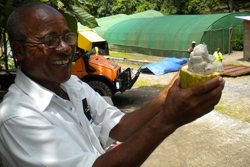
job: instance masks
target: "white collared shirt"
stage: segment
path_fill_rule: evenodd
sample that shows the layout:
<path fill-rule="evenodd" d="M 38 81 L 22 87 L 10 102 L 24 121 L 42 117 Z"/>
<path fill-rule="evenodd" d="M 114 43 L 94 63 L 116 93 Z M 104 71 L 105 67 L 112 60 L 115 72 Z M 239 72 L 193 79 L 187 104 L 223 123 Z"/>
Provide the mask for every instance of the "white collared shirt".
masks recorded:
<path fill-rule="evenodd" d="M 13 167 L 17 166 L 30 167 L 42 166 L 57 167 L 91 167 L 98 156 L 104 153 L 103 148 L 100 143 L 105 147 L 110 145 L 113 141 L 109 136 L 110 131 L 120 120 L 124 114 L 115 107 L 110 105 L 97 93 L 86 84 L 81 81 L 75 76 L 71 76 L 70 80 L 61 84 L 61 88 L 69 95 L 70 101 L 62 99 L 53 92 L 37 84 L 22 73 L 19 69 L 14 84 L 10 87 L 8 92 L 5 96 L 0 106 L 0 149 L 2 160 L 5 166 L 9 166 Z M 84 109 L 88 116 L 89 120 L 84 113 Z"/>

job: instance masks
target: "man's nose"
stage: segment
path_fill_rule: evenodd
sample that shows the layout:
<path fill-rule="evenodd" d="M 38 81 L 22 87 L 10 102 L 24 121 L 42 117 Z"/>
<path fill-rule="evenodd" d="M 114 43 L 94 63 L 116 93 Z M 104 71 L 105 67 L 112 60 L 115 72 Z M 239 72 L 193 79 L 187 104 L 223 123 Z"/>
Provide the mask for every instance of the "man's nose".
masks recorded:
<path fill-rule="evenodd" d="M 58 52 L 62 52 L 66 54 L 70 54 L 72 50 L 71 46 L 66 43 L 62 38 L 60 38 L 60 42 L 56 49 Z"/>

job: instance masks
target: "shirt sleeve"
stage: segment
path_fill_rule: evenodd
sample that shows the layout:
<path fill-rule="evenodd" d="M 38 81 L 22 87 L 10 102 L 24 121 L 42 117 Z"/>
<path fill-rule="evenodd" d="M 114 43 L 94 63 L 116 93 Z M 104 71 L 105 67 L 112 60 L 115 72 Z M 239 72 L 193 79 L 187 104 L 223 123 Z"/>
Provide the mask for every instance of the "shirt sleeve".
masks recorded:
<path fill-rule="evenodd" d="M 109 137 L 109 134 L 112 128 L 118 124 L 120 120 L 124 115 L 124 113 L 120 111 L 117 107 L 111 105 L 106 102 L 103 97 L 102 97 L 90 87 L 86 84 L 87 90 L 85 87 L 84 91 L 88 95 L 87 99 L 90 106 L 91 116 L 93 120 L 92 126 L 95 132 L 103 146 L 106 147 L 113 143 L 114 141 L 113 139 Z"/>
<path fill-rule="evenodd" d="M 220 56 L 220 60 L 224 59 L 223 58 L 222 53 L 220 53 L 219 56 Z"/>
<path fill-rule="evenodd" d="M 216 50 L 213 54 L 213 56 L 217 58 L 217 52 Z"/>
<path fill-rule="evenodd" d="M 12 159 L 15 160 L 11 166 L 40 167 L 41 166 L 59 167 L 91 167 L 95 161 L 98 157 L 98 155 L 94 153 L 83 151 L 70 136 L 57 126 L 51 124 L 48 120 L 43 117 L 38 113 L 34 114 L 27 114 L 29 115 L 15 117 L 7 120 L 2 124 L 1 129 L 1 141 L 4 146 L 6 150 L 6 153 L 11 152 Z"/>

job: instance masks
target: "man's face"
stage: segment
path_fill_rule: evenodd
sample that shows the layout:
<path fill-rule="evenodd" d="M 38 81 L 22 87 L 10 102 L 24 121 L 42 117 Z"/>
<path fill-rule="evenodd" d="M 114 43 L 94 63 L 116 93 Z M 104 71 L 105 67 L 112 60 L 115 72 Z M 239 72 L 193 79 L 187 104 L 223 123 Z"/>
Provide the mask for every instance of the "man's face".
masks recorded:
<path fill-rule="evenodd" d="M 25 43 L 25 49 L 21 65 L 23 72 L 29 77 L 38 83 L 46 87 L 50 85 L 61 83 L 66 81 L 70 78 L 71 72 L 71 65 L 73 56 L 75 53 L 75 45 L 69 45 L 61 39 L 59 45 L 55 48 L 49 48 L 42 44 L 33 44 Z M 60 37 L 64 36 L 70 31 L 62 15 L 50 10 L 42 10 L 39 11 L 26 21 L 25 22 L 25 27 L 27 27 L 29 33 L 26 41 L 34 43 L 40 42 L 42 38 L 50 34 L 54 34 Z"/>

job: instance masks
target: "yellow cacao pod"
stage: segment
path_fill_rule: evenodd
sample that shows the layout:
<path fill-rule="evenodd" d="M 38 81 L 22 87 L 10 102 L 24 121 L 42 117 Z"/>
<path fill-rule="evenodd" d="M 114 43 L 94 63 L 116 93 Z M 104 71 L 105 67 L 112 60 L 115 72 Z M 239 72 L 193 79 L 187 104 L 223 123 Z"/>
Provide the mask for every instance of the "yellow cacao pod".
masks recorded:
<path fill-rule="evenodd" d="M 220 73 L 218 72 L 212 73 L 214 74 L 208 75 L 206 76 L 190 72 L 188 69 L 188 65 L 184 65 L 186 66 L 182 66 L 180 70 L 180 87 L 183 89 L 185 89 L 192 86 L 196 85 L 196 84 L 204 82 L 209 80 L 220 75 Z"/>

